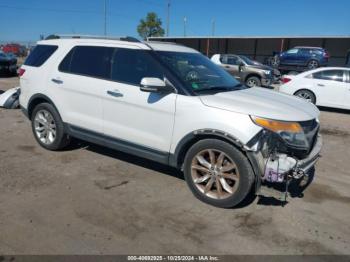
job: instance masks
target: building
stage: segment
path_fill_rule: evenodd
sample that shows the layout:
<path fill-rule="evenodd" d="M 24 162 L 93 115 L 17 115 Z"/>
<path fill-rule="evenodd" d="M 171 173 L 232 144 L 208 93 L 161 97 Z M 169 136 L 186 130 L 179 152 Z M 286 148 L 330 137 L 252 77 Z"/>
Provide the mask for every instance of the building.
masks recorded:
<path fill-rule="evenodd" d="M 309 46 L 322 47 L 328 50 L 331 56 L 329 62 L 329 66 L 343 66 L 349 62 L 350 42 L 350 36 L 266 36 L 254 36 L 250 37 L 242 36 L 235 36 L 219 37 L 214 36 L 210 37 L 152 37 L 148 39 L 151 41 L 163 41 L 179 43 L 193 48 L 210 57 L 216 53 L 230 53 L 246 55 L 261 62 L 266 62 L 267 58 L 271 57 L 274 53 L 286 50 L 296 46 Z"/>

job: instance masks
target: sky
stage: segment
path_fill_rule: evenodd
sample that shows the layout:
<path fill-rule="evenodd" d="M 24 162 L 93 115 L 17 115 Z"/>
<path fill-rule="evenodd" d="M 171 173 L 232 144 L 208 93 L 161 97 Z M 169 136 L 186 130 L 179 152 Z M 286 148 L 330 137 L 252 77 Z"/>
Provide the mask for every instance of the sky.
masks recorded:
<path fill-rule="evenodd" d="M 170 19 L 169 36 L 184 36 L 184 17 L 186 17 L 186 30 L 187 36 L 205 36 L 212 35 L 212 21 L 215 20 L 215 36 L 278 36 L 283 35 L 287 36 L 304 35 L 350 35 L 350 0 L 170 0 Z M 0 41 L 36 41 L 42 33 L 46 36 L 53 33 L 72 34 L 85 34 L 104 35 L 104 0 L 0 0 Z M 147 12 L 156 12 L 162 20 L 164 29 L 166 29 L 167 7 L 168 0 L 107 0 L 107 34 L 115 36 L 138 36 L 136 29 L 140 19 L 146 16 Z"/>

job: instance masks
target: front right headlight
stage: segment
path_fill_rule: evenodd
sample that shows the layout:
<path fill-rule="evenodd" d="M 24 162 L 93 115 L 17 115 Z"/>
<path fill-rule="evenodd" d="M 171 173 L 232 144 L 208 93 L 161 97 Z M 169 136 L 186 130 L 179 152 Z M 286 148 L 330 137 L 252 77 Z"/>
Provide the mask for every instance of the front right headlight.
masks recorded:
<path fill-rule="evenodd" d="M 304 147 L 302 148 L 308 147 L 308 142 L 306 138 L 305 134 L 302 128 L 299 123 L 295 122 L 286 121 L 282 121 L 269 119 L 253 116 L 251 116 L 252 121 L 256 124 L 266 129 L 278 134 L 284 141 L 292 146 L 297 147 Z"/>

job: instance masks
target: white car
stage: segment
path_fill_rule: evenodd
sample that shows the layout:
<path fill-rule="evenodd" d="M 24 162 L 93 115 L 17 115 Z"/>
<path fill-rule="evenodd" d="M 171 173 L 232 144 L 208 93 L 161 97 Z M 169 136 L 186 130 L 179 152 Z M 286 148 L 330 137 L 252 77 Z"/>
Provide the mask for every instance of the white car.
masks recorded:
<path fill-rule="evenodd" d="M 293 76 L 287 75 L 281 80 L 284 84 L 280 86 L 280 92 L 298 96 L 319 106 L 338 108 L 345 109 L 350 109 L 350 68 L 334 67 L 325 67 L 309 71 Z"/>
<path fill-rule="evenodd" d="M 171 43 L 155 42 L 143 42 L 130 38 L 111 39 L 78 36 L 62 38 L 57 36 L 50 40 L 40 41 L 19 71 L 21 89 L 20 104 L 24 113 L 31 120 L 34 137 L 41 146 L 49 150 L 58 150 L 68 145 L 72 137 L 77 138 L 156 161 L 183 170 L 186 181 L 196 197 L 205 202 L 220 207 L 230 207 L 238 205 L 248 194 L 254 184 L 257 189 L 262 182 L 283 183 L 287 184 L 292 179 L 299 179 L 311 169 L 318 158 L 322 143 L 319 134 L 319 110 L 312 104 L 290 96 L 267 90 L 242 86 L 239 82 L 204 56 L 193 49 Z"/>

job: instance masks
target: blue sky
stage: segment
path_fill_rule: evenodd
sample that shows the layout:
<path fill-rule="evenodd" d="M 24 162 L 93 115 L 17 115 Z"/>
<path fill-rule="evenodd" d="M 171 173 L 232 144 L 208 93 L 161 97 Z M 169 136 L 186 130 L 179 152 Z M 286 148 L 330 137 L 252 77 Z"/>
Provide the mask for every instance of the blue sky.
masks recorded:
<path fill-rule="evenodd" d="M 202 0 L 171 0 L 170 19 L 170 36 L 183 36 L 183 16 L 187 17 L 187 35 L 204 36 L 211 34 L 211 21 L 215 19 L 215 35 L 244 35 L 248 36 L 257 35 L 350 35 L 350 0 Z M 40 34 L 46 35 L 57 32 L 62 33 L 103 34 L 104 23 L 103 8 L 104 0 L 62 0 L 58 1 L 48 0 L 0 0 L 0 41 L 34 41 L 38 39 Z M 136 28 L 139 21 L 148 11 L 155 11 L 162 19 L 164 28 L 166 28 L 166 12 L 167 0 L 108 0 L 108 35 L 124 35 L 137 36 Z"/>

